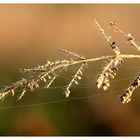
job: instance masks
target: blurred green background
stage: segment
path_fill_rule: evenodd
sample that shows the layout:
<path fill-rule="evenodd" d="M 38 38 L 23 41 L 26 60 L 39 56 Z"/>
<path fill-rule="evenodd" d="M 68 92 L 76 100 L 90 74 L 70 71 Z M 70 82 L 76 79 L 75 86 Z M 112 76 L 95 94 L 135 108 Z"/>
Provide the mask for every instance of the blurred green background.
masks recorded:
<path fill-rule="evenodd" d="M 136 40 L 140 41 L 140 17 L 140 5 L 129 5 L 124 4 L 120 5 L 104 4 L 89 4 L 91 5 L 79 4 L 75 5 L 69 4 L 60 4 L 54 5 L 44 4 L 40 5 L 36 4 L 26 5 L 0 5 L 0 87 L 1 89 L 20 79 L 21 76 L 18 70 L 20 68 L 30 68 L 42 63 L 46 60 L 50 59 L 51 60 L 64 58 L 62 53 L 56 51 L 57 48 L 63 48 L 82 55 L 87 58 L 96 57 L 104 55 L 109 55 L 114 54 L 102 36 L 97 30 L 93 22 L 95 18 L 111 36 L 112 34 L 112 38 L 118 42 L 123 53 L 132 53 L 137 54 L 136 50 L 132 48 L 120 34 L 113 32 L 112 28 L 109 26 L 109 22 L 113 20 L 125 31 L 135 36 Z M 64 89 L 56 86 L 66 85 L 68 81 L 72 78 L 70 75 L 75 73 L 77 67 L 72 68 L 64 77 L 60 77 L 52 86 L 56 88 L 45 89 L 41 88 L 33 93 L 28 92 L 21 101 L 17 101 L 17 97 L 8 97 L 2 102 L 0 102 L 0 135 L 3 136 L 11 135 L 30 136 L 40 135 L 45 136 L 95 136 L 118 135 L 122 136 L 127 135 L 140 135 L 140 93 L 139 95 L 140 89 L 136 90 L 131 102 L 125 105 L 121 104 L 118 97 L 134 78 L 138 74 L 140 65 L 138 60 L 126 60 L 124 64 L 119 68 L 119 72 L 115 80 L 112 80 L 111 87 L 106 93 L 97 89 L 95 85 L 95 81 L 105 62 L 103 61 L 92 63 L 84 71 L 83 79 L 78 87 L 73 89 L 71 95 L 70 100 L 66 100 L 63 94 Z"/>

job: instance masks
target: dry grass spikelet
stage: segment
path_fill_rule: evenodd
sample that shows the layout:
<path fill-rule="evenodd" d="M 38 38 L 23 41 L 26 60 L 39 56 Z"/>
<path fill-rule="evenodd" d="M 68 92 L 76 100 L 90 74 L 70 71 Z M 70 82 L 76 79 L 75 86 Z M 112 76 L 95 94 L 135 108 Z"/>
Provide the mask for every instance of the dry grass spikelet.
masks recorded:
<path fill-rule="evenodd" d="M 113 23 L 115 22 L 110 22 L 111 28 L 112 26 L 115 30 L 116 31 L 122 34 L 127 40 L 130 44 L 130 45 L 134 47 L 139 51 L 140 51 L 140 45 L 136 42 L 134 37 L 133 37 L 131 33 L 126 33 L 118 27 L 117 26 L 116 21 L 114 25 Z"/>
<path fill-rule="evenodd" d="M 85 65 L 85 63 L 83 63 L 77 71 L 75 75 L 74 75 L 72 79 L 68 85 L 65 91 L 65 97 L 68 98 L 70 93 L 70 89 L 72 85 L 78 85 L 78 81 L 82 79 L 81 77 L 83 74 L 83 72 L 82 72 Z"/>
<path fill-rule="evenodd" d="M 116 74 L 116 73 L 118 70 L 118 65 L 124 62 L 122 58 L 119 56 L 114 57 L 116 58 L 111 59 L 109 63 L 103 68 L 103 70 L 99 76 L 96 82 L 97 87 L 98 89 L 102 87 L 105 92 L 110 86 L 110 79 L 111 79 L 115 78 Z"/>
<path fill-rule="evenodd" d="M 132 83 L 125 91 L 122 95 L 121 97 L 121 101 L 124 105 L 124 103 L 129 103 L 131 101 L 131 97 L 135 89 L 139 87 L 140 85 L 140 75 L 136 77 L 136 78 Z"/>

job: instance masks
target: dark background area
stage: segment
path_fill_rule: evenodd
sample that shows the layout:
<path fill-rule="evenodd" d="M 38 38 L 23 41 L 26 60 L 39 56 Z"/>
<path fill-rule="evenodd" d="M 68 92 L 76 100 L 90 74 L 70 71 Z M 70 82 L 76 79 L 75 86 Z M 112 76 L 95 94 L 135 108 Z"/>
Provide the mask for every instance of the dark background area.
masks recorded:
<path fill-rule="evenodd" d="M 52 60 L 64 58 L 62 53 L 56 52 L 57 48 L 63 48 L 75 52 L 88 58 L 101 56 L 104 55 L 113 55 L 112 51 L 96 27 L 93 22 L 95 18 L 106 31 L 111 35 L 113 39 L 117 41 L 120 46 L 122 53 L 134 54 L 138 54 L 136 50 L 131 47 L 126 41 L 124 37 L 117 33 L 115 33 L 109 25 L 110 21 L 116 21 L 119 27 L 128 33 L 132 33 L 139 42 L 140 38 L 140 17 L 140 5 L 120 4 L 113 5 L 111 4 L 89 4 L 91 5 L 79 4 L 75 5 L 69 4 L 60 4 L 54 5 L 44 4 L 40 5 L 36 4 L 28 5 L 0 5 L 0 87 L 1 89 L 20 79 L 21 75 L 18 70 L 21 68 L 28 68 L 43 64 L 44 61 L 49 59 Z M 96 89 L 95 80 L 105 64 L 105 61 L 101 61 L 90 64 L 88 68 L 84 70 L 84 76 L 78 87 L 73 89 L 71 93 L 70 100 L 66 100 L 63 94 L 64 88 L 55 88 L 45 89 L 41 88 L 33 93 L 28 92 L 20 101 L 17 101 L 18 92 L 15 97 L 7 96 L 3 102 L 0 102 L 0 135 L 18 135 L 22 135 L 69 136 L 84 136 L 91 135 L 89 136 L 115 135 L 119 136 L 130 135 L 140 135 L 140 110 L 139 106 L 140 96 L 140 89 L 137 89 L 134 94 L 130 103 L 124 105 L 120 103 L 118 97 L 127 87 L 132 81 L 138 73 L 140 65 L 138 60 L 126 60 L 124 64 L 119 67 L 119 71 L 115 80 L 112 80 L 110 89 L 106 92 Z M 72 77 L 70 75 L 75 73 L 78 67 L 74 66 L 65 76 L 65 80 L 62 76 L 51 86 L 55 87 L 66 84 Z"/>

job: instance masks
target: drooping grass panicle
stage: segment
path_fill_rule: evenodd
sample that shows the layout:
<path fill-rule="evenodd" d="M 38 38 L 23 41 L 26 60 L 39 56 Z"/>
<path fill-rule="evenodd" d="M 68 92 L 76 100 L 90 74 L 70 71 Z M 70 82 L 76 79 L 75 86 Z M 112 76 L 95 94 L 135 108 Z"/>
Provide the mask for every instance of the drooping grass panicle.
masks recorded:
<path fill-rule="evenodd" d="M 10 95 L 15 96 L 13 95 L 17 94 L 18 88 L 21 92 L 18 98 L 19 101 L 27 92 L 27 91 L 34 92 L 36 89 L 41 87 L 41 83 L 47 85 L 44 87 L 49 88 L 55 81 L 55 80 L 59 78 L 63 73 L 63 72 L 71 66 L 75 66 L 75 67 L 79 64 L 80 66 L 75 74 L 72 78 L 67 85 L 65 89 L 65 97 L 68 98 L 71 92 L 71 88 L 76 85 L 79 84 L 79 80 L 83 79 L 82 78 L 83 72 L 84 67 L 90 62 L 100 61 L 105 59 L 109 60 L 109 61 L 103 69 L 100 74 L 96 82 L 97 88 L 103 88 L 104 91 L 108 89 L 110 86 L 110 80 L 114 78 L 115 77 L 118 70 L 118 65 L 122 64 L 124 61 L 124 59 L 139 59 L 140 61 L 140 55 L 130 54 L 121 54 L 119 47 L 116 43 L 116 41 L 112 41 L 110 36 L 106 34 L 104 30 L 96 20 L 94 22 L 98 29 L 106 40 L 116 55 L 95 57 L 87 59 L 86 58 L 81 56 L 76 53 L 63 49 L 58 49 L 59 51 L 64 53 L 65 54 L 70 56 L 70 59 L 59 60 L 51 61 L 47 61 L 43 64 L 35 67 L 33 68 L 21 69 L 19 70 L 23 72 L 22 77 L 20 80 L 8 86 L 0 91 L 0 100 L 3 100 L 6 96 Z M 120 98 L 122 103 L 128 103 L 131 99 L 132 94 L 136 88 L 138 88 L 140 84 L 140 74 L 134 81 L 125 91 Z M 131 36 L 131 34 L 127 34 L 121 30 L 116 26 L 116 22 L 111 22 L 110 25 L 115 28 L 115 29 L 126 37 L 130 44 L 140 50 L 139 46 L 135 41 L 134 37 Z"/>
<path fill-rule="evenodd" d="M 17 89 L 19 88 L 23 89 L 21 94 L 18 100 L 20 100 L 27 91 L 31 91 L 32 92 L 37 88 L 39 88 L 39 83 L 40 81 L 48 82 L 49 86 L 50 86 L 49 82 L 47 81 L 49 80 L 52 85 L 52 81 L 53 81 L 53 83 L 56 78 L 52 77 L 56 75 L 55 74 L 55 73 L 57 74 L 56 76 L 59 76 L 59 74 L 56 73 L 59 72 L 60 72 L 61 75 L 61 70 L 64 71 L 62 70 L 66 67 L 70 67 L 70 66 L 82 63 L 81 67 L 79 69 L 75 75 L 77 76 L 73 76 L 78 78 L 76 80 L 80 79 L 81 79 L 82 71 L 81 71 L 85 64 L 89 62 L 93 62 L 105 59 L 113 59 L 117 56 L 100 56 L 102 57 L 93 58 L 71 62 L 72 61 L 68 61 L 66 62 L 62 61 L 62 63 L 58 65 L 54 66 L 50 69 L 42 72 L 38 72 L 38 71 L 34 73 L 34 72 L 29 75 L 29 77 L 25 78 L 20 78 L 22 79 L 14 83 L 10 86 L 8 86 L 0 91 L 0 98 L 1 100 L 4 99 L 5 96 L 10 95 L 15 95 Z M 127 54 L 125 55 L 119 55 L 120 57 L 124 59 L 128 58 L 131 59 L 131 58 L 140 59 L 140 56 L 138 55 L 131 55 Z M 75 81 L 75 77 L 73 80 L 71 80 L 69 84 L 68 89 L 70 89 L 70 88 L 73 84 L 70 84 L 70 83 L 74 83 L 72 82 Z M 69 95 L 69 94 L 70 93 L 66 94 Z M 77 83 L 76 81 L 75 84 Z M 116 66 L 116 63 L 115 64 Z M 69 92 L 68 90 L 67 91 Z"/>
<path fill-rule="evenodd" d="M 111 23 L 110 21 L 111 28 L 112 26 L 115 30 L 116 31 L 120 33 L 125 37 L 126 37 L 127 41 L 129 42 L 131 46 L 135 47 L 139 52 L 140 50 L 140 46 L 135 40 L 135 38 L 130 34 L 132 33 L 126 33 L 118 27 L 117 28 L 117 23 L 113 21 Z"/>

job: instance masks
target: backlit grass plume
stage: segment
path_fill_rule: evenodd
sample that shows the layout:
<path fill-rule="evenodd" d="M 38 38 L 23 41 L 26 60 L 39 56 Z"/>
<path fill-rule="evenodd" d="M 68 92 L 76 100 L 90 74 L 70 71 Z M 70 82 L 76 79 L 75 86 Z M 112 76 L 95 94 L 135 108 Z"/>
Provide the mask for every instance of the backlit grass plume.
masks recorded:
<path fill-rule="evenodd" d="M 62 75 L 63 75 L 63 73 L 67 68 L 69 71 L 69 67 L 74 66 L 76 67 L 78 65 L 79 67 L 75 73 L 65 88 L 64 93 L 66 98 L 70 97 L 72 87 L 78 85 L 84 74 L 86 70 L 86 66 L 89 62 L 93 62 L 101 60 L 106 60 L 108 61 L 102 69 L 96 80 L 96 85 L 98 89 L 102 87 L 104 91 L 108 89 L 109 88 L 111 83 L 111 79 L 115 78 L 116 75 L 119 70 L 118 66 L 123 64 L 125 58 L 126 59 L 140 59 L 140 55 L 130 54 L 123 54 L 120 50 L 121 47 L 118 45 L 116 41 L 112 40 L 111 36 L 108 35 L 96 20 L 95 19 L 94 23 L 99 31 L 103 36 L 110 47 L 113 51 L 114 55 L 103 56 L 94 58 L 95 57 L 91 58 L 88 59 L 76 53 L 63 49 L 57 49 L 65 55 L 69 55 L 69 59 L 50 61 L 48 61 L 41 65 L 39 65 L 33 68 L 21 69 L 19 70 L 23 73 L 26 73 L 26 77 L 27 78 L 23 77 L 18 81 L 6 87 L 0 91 L 0 99 L 3 100 L 6 96 L 10 95 L 14 96 L 17 92 L 19 89 L 21 92 L 18 98 L 19 101 L 27 92 L 34 92 L 36 89 L 41 87 L 42 82 L 46 83 L 46 88 L 49 88 L 55 81 L 57 79 Z M 140 75 L 138 75 L 129 87 L 122 94 L 120 98 L 120 100 L 123 104 L 126 103 L 130 102 L 131 98 L 132 95 L 136 88 L 140 87 Z M 111 27 L 116 31 L 122 34 L 127 40 L 130 44 L 130 45 L 134 47 L 139 51 L 140 51 L 140 47 L 138 43 L 135 42 L 135 38 L 129 33 L 128 34 L 126 33 L 116 26 L 116 22 L 110 22 Z"/>

